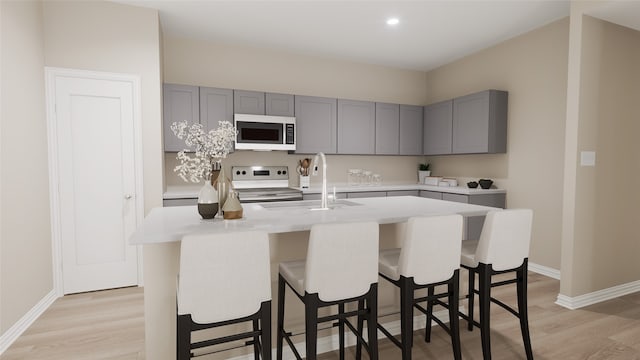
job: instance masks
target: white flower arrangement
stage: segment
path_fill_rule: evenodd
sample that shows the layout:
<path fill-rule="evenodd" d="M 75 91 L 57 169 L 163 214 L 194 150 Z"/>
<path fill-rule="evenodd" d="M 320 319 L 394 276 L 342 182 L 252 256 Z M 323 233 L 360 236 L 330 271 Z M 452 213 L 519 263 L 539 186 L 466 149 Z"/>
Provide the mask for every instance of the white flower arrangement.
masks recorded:
<path fill-rule="evenodd" d="M 178 152 L 177 158 L 182 163 L 173 169 L 186 182 L 190 181 L 196 183 L 203 179 L 209 179 L 212 173 L 214 164 L 222 161 L 230 152 L 237 134 L 236 128 L 228 121 L 219 121 L 219 126 L 215 129 L 205 132 L 201 124 L 193 124 L 189 126 L 187 122 L 175 122 L 171 125 L 171 129 L 178 138 L 185 141 L 186 146 L 193 146 L 195 151 L 193 156 L 188 155 L 185 150 Z"/>

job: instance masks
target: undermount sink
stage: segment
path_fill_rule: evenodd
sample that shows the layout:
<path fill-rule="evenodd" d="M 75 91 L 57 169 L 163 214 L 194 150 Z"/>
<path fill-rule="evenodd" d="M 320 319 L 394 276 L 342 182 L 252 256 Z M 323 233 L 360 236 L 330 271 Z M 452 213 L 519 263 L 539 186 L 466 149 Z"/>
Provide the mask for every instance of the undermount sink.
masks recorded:
<path fill-rule="evenodd" d="M 310 210 L 321 209 L 321 200 L 302 200 L 304 201 L 286 202 L 282 202 L 264 203 L 259 205 L 268 210 Z M 345 200 L 340 199 L 334 202 L 330 202 L 327 208 L 332 209 L 341 208 L 351 206 L 356 206 L 361 204 Z"/>

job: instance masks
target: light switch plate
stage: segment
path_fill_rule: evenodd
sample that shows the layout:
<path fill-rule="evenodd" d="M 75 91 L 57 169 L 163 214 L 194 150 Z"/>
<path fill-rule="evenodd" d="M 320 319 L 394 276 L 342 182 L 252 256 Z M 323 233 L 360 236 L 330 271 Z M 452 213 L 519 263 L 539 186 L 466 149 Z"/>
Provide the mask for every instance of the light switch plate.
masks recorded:
<path fill-rule="evenodd" d="M 583 151 L 581 152 L 580 165 L 583 166 L 595 166 L 596 159 L 596 155 L 595 151 Z"/>

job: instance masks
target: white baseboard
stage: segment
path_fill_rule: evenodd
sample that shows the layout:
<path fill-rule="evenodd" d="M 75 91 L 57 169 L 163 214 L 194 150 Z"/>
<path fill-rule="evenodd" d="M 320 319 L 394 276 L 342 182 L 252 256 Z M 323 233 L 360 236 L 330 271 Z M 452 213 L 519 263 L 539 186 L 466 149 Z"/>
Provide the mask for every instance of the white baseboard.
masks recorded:
<path fill-rule="evenodd" d="M 329 336 L 318 338 L 317 345 L 317 353 L 319 354 L 337 350 L 339 349 L 339 341 L 338 334 L 334 334 Z M 392 335 L 396 335 L 400 334 L 400 320 L 397 320 L 382 324 Z M 424 329 L 426 319 L 425 315 L 414 316 L 414 330 Z M 345 347 L 356 345 L 356 338 L 348 329 L 345 333 Z M 285 341 L 285 346 L 283 346 L 283 360 L 296 360 L 295 356 Z M 435 316 L 447 323 L 449 318 L 447 310 L 434 312 Z M 295 343 L 296 348 L 302 357 L 306 357 L 305 345 L 305 341 Z M 231 358 L 228 360 L 254 360 L 254 353 L 250 354 Z M 382 332 L 378 331 L 378 339 L 387 338 Z M 272 357 L 276 359 L 276 349 L 272 348 Z M 366 335 L 366 326 L 363 331 Z M 432 325 L 437 326 L 435 322 Z M 275 337 L 276 333 L 271 335 Z M 365 353 L 367 351 L 363 349 Z"/>
<path fill-rule="evenodd" d="M 570 297 L 565 295 L 559 294 L 557 298 L 556 304 L 564 307 L 573 310 L 594 304 L 615 298 L 639 291 L 640 291 L 640 281 L 635 281 L 629 283 L 623 284 L 605 289 L 597 291 L 574 297 Z"/>
<path fill-rule="evenodd" d="M 33 324 L 33 323 L 44 311 L 48 309 L 57 298 L 57 296 L 54 289 L 47 294 L 31 309 L 10 328 L 0 336 L 0 355 L 3 354 L 18 337 Z"/>
<path fill-rule="evenodd" d="M 560 270 L 559 270 L 534 263 L 529 262 L 528 265 L 528 270 L 557 280 L 560 280 Z"/>

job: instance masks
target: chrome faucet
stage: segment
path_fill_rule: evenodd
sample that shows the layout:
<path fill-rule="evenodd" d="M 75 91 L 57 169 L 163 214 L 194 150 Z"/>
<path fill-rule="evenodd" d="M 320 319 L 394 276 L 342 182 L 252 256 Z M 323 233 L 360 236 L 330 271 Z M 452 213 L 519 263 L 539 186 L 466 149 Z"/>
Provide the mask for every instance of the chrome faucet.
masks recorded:
<path fill-rule="evenodd" d="M 327 179 L 326 175 L 327 167 L 326 155 L 322 152 L 320 152 L 315 155 L 313 162 L 313 171 L 311 175 L 316 176 L 318 172 L 319 160 L 320 157 L 323 163 L 322 180 L 322 189 L 321 202 L 321 206 L 318 210 L 329 210 L 328 204 L 327 183 Z"/>

